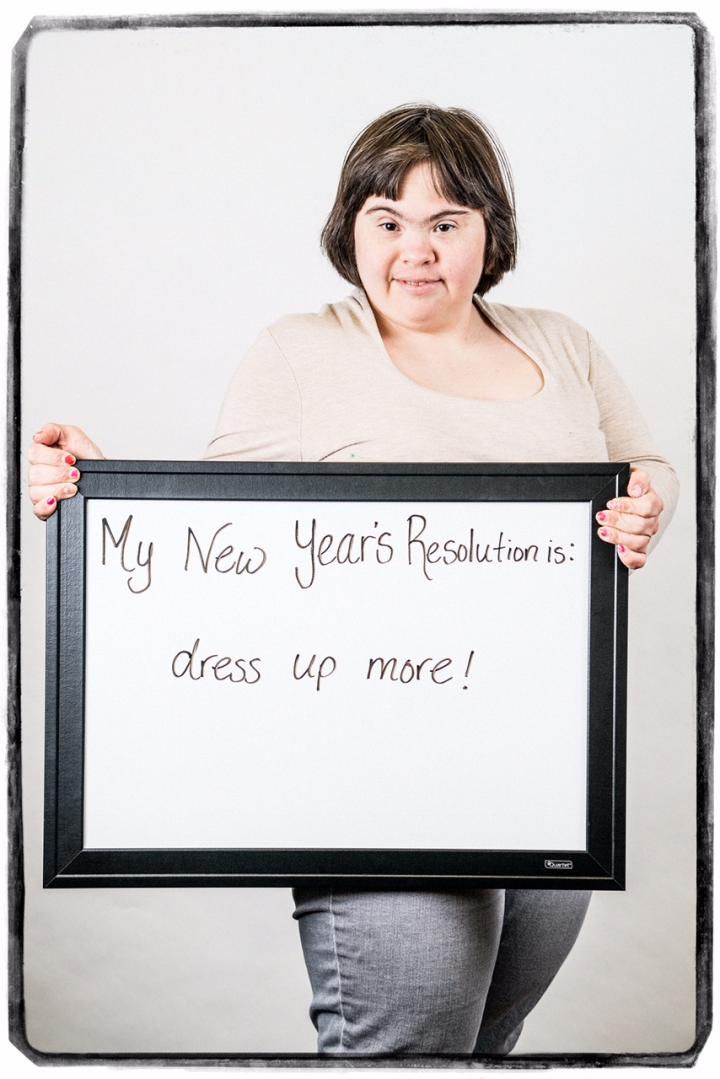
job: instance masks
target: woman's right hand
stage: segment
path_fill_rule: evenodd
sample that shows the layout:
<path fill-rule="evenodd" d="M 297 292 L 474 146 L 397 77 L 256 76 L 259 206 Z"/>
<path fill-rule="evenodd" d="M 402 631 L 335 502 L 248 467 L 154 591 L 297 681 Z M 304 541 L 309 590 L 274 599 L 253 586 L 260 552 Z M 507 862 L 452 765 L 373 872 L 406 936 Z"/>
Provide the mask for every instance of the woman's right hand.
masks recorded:
<path fill-rule="evenodd" d="M 33 442 L 28 454 L 29 467 L 28 474 L 28 492 L 32 502 L 35 515 L 42 520 L 46 520 L 55 512 L 58 500 L 74 496 L 77 492 L 76 484 L 80 474 L 76 466 L 76 459 L 104 459 L 103 453 L 79 427 L 49 423 L 33 436 Z"/>

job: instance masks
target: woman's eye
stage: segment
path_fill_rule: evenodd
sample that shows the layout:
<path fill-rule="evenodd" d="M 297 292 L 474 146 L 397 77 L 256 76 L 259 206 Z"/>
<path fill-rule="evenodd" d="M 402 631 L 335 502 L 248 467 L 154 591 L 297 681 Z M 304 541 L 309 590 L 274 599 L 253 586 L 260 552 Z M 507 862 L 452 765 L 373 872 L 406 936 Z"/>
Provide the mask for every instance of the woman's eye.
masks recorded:
<path fill-rule="evenodd" d="M 437 228 L 444 232 L 455 230 L 456 226 L 453 222 L 441 222 L 437 224 Z"/>
<path fill-rule="evenodd" d="M 380 228 L 385 231 L 392 232 L 397 228 L 397 223 L 391 221 L 381 222 Z"/>

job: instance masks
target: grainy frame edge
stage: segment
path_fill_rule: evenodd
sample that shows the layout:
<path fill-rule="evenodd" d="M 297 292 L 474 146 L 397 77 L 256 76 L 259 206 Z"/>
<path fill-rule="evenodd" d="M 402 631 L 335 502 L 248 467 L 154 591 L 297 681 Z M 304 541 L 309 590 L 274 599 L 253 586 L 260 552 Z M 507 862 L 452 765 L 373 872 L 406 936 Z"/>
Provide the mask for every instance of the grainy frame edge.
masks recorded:
<path fill-rule="evenodd" d="M 20 353 L 21 306 L 20 272 L 21 266 L 22 166 L 27 59 L 31 30 L 29 26 L 14 48 L 12 59 L 10 138 L 9 158 L 10 164 L 8 219 L 8 358 L 6 450 L 7 474 L 6 511 L 8 674 L 7 697 L 8 927 L 8 1024 L 10 1041 L 27 1055 L 23 967 L 24 959 L 24 902 L 25 894 L 22 803 L 20 585 L 20 511 L 19 507 L 21 386 Z"/>
<path fill-rule="evenodd" d="M 716 153 L 715 95 L 716 73 L 712 38 L 704 25 L 694 16 L 692 23 L 694 36 L 696 170 L 696 320 L 697 324 L 696 441 L 696 515 L 697 571 L 696 586 L 697 788 L 696 1042 L 688 1054 L 690 1064 L 694 1063 L 709 1035 L 712 1024 L 713 795 L 714 699 L 714 582 L 716 407 L 716 326 L 715 301 L 717 278 L 716 251 L 717 225 L 715 197 Z"/>
<path fill-rule="evenodd" d="M 693 1066 L 710 1032 L 712 1017 L 712 773 L 714 689 L 715 347 L 716 236 L 715 175 L 714 55 L 711 35 L 696 14 L 683 12 L 401 13 L 361 12 L 338 14 L 272 14 L 34 18 L 13 50 L 9 204 L 7 490 L 8 710 L 8 801 L 9 1033 L 11 1042 L 35 1064 L 93 1064 L 115 1062 L 127 1065 L 314 1066 L 472 1067 L 499 1068 L 617 1066 Z M 23 975 L 24 865 L 21 798 L 20 605 L 20 242 L 27 55 L 32 36 L 39 31 L 77 29 L 140 29 L 146 27 L 485 24 L 599 23 L 685 24 L 692 29 L 695 83 L 696 185 L 696 290 L 697 340 L 696 442 L 697 548 L 696 610 L 697 650 L 697 844 L 696 1037 L 692 1046 L 679 1053 L 528 1055 L 498 1060 L 451 1055 L 341 1059 L 310 1054 L 287 1055 L 61 1054 L 39 1052 L 27 1041 Z"/>

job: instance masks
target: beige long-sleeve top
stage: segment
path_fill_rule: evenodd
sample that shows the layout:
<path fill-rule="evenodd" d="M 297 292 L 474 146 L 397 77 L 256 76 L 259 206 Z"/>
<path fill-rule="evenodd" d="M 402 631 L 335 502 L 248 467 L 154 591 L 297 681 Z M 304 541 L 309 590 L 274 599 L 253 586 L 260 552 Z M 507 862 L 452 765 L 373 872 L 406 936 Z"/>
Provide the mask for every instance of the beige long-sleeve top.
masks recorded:
<path fill-rule="evenodd" d="M 365 291 L 356 288 L 348 298 L 324 306 L 316 313 L 288 315 L 264 330 L 242 360 L 222 405 L 216 431 L 205 455 L 210 460 L 354 461 L 359 462 L 572 462 L 627 461 L 646 470 L 665 506 L 660 525 L 664 530 L 676 506 L 678 485 L 674 469 L 658 451 L 637 406 L 611 362 L 588 331 L 568 317 L 553 311 L 497 304 L 475 297 L 476 304 L 489 321 L 538 365 L 545 380 L 540 391 L 528 399 L 488 400 L 454 396 L 426 388 L 401 373 L 386 350 Z"/>

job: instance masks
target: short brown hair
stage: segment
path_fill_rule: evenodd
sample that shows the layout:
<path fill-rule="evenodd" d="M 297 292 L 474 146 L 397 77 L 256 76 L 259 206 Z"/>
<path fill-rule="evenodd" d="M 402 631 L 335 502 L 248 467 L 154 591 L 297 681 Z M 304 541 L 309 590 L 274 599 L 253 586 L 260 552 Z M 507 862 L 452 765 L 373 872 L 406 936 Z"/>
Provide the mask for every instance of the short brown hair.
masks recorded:
<path fill-rule="evenodd" d="M 487 233 L 485 268 L 475 291 L 482 296 L 516 265 L 517 235 L 512 174 L 504 151 L 492 130 L 470 111 L 460 108 L 443 109 L 433 105 L 407 104 L 384 113 L 361 131 L 346 154 L 334 204 L 321 234 L 321 246 L 339 274 L 353 285 L 361 285 L 355 258 L 354 231 L 355 217 L 368 197 L 377 196 L 396 200 L 406 173 L 415 165 L 429 163 L 437 191 L 451 201 L 483 212 Z"/>

